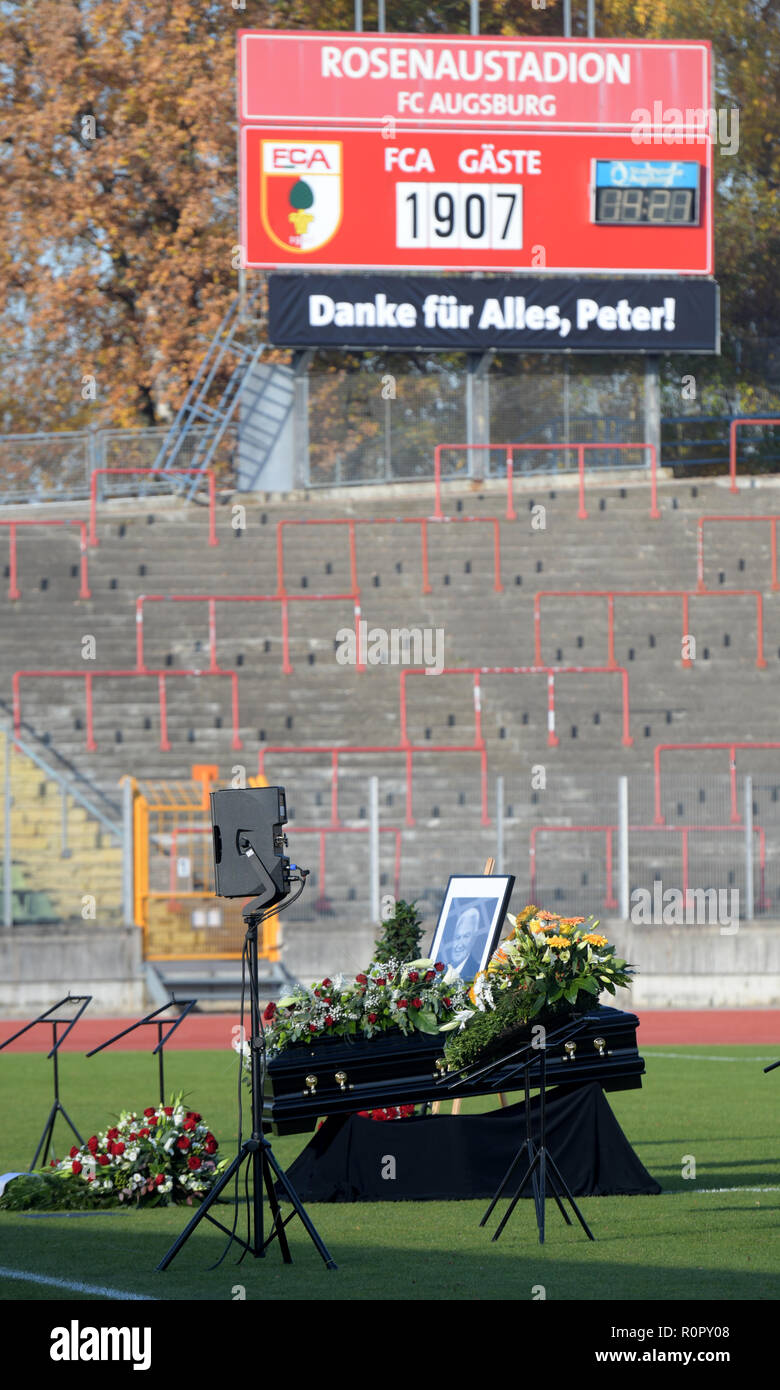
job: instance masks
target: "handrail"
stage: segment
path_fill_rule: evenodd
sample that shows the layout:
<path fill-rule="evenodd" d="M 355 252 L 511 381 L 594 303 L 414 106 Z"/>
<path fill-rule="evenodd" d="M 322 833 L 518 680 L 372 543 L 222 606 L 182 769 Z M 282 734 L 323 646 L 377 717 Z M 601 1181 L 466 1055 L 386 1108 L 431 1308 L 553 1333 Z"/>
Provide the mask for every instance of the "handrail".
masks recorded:
<path fill-rule="evenodd" d="M 739 489 L 736 480 L 737 454 L 737 428 L 741 425 L 780 425 L 780 417 L 738 417 L 732 418 L 729 429 L 729 457 L 730 493 L 737 493 Z"/>
<path fill-rule="evenodd" d="M 446 449 L 452 451 L 482 451 L 503 450 L 506 454 L 507 476 L 507 506 L 506 519 L 512 520 L 516 519 L 512 495 L 513 471 L 513 457 L 516 452 L 566 450 L 576 450 L 578 455 L 579 495 L 578 520 L 587 519 L 588 513 L 585 507 L 585 450 L 648 450 L 650 454 L 651 494 L 650 517 L 657 520 L 661 515 L 657 503 L 657 452 L 654 444 L 644 441 L 632 443 L 627 442 L 537 443 L 454 444 L 449 443 L 436 445 L 434 451 L 435 516 L 441 517 L 441 452 Z"/>
<path fill-rule="evenodd" d="M 18 583 L 16 548 L 16 526 L 76 526 L 80 527 L 79 548 L 81 555 L 81 587 L 79 591 L 79 598 L 92 598 L 89 588 L 89 576 L 87 572 L 87 530 L 85 522 L 69 519 L 62 521 L 44 521 L 37 518 L 32 521 L 22 520 L 0 521 L 0 526 L 8 526 L 8 599 L 22 598 Z"/>
<path fill-rule="evenodd" d="M 771 522 L 771 588 L 775 593 L 780 588 L 777 571 L 777 524 L 780 519 L 780 514 L 766 514 L 764 515 L 741 515 L 737 516 L 719 515 L 704 515 L 699 517 L 697 523 L 697 590 L 704 593 L 704 523 Z"/>
<path fill-rule="evenodd" d="M 728 750 L 730 756 L 729 763 L 731 798 L 731 820 L 735 825 L 740 823 L 737 795 L 736 772 L 736 749 L 755 749 L 759 750 L 780 749 L 780 741 L 768 741 L 748 740 L 740 741 L 729 740 L 725 741 L 703 741 L 658 743 L 654 750 L 654 770 L 655 822 L 656 826 L 666 824 L 661 809 L 661 753 L 671 751 L 701 751 Z"/>
<path fill-rule="evenodd" d="M 616 668 L 614 646 L 614 601 L 615 597 L 632 598 L 682 598 L 682 635 L 684 640 L 689 634 L 689 599 L 693 597 L 754 597 L 756 602 L 756 666 L 760 669 L 766 668 L 763 644 L 763 598 L 760 591 L 752 589 L 719 589 L 714 591 L 698 588 L 694 590 L 625 590 L 621 589 L 603 590 L 541 590 L 536 593 L 534 599 L 535 661 L 542 665 L 541 642 L 541 599 L 546 598 L 606 598 L 608 602 L 608 646 L 607 663 L 609 668 Z M 682 655 L 682 666 L 687 669 L 693 665 L 691 657 Z"/>
<path fill-rule="evenodd" d="M 180 476 L 200 477 L 205 475 L 208 480 L 209 502 L 209 546 L 215 546 L 219 544 L 216 534 L 215 517 L 216 490 L 215 477 L 213 469 L 203 469 L 127 468 L 110 468 L 93 469 L 90 485 L 90 525 L 89 546 L 94 547 L 99 544 L 96 534 L 97 480 L 100 475 L 152 475 L 165 477 Z"/>

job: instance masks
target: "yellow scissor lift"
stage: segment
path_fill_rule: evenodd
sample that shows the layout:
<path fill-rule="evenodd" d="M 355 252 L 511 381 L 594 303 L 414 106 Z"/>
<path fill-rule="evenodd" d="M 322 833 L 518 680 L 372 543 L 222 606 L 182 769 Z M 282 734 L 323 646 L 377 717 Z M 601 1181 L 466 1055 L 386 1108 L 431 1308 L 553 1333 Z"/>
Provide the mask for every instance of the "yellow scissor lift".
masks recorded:
<path fill-rule="evenodd" d="M 244 899 L 215 898 L 209 794 L 220 775 L 217 765 L 195 764 L 190 781 L 142 780 L 130 779 L 133 793 L 134 893 L 135 922 L 143 929 L 144 959 L 151 963 L 167 990 L 189 990 L 219 998 L 238 996 L 245 927 L 242 916 Z M 263 922 L 259 944 L 261 986 L 266 997 L 273 997 L 293 982 L 281 961 L 281 928 L 276 911 Z M 266 778 L 248 778 L 248 786 L 268 786 Z"/>

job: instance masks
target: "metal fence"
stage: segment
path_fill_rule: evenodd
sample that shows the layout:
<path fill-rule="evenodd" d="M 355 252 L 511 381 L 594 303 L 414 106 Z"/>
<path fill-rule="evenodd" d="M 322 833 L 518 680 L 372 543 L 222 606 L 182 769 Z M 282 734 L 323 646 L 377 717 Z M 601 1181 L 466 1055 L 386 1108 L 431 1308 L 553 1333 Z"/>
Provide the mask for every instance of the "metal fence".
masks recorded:
<path fill-rule="evenodd" d="M 164 426 L 136 429 L 111 429 L 31 433 L 0 436 L 0 505 L 9 503 L 75 500 L 89 497 L 92 471 L 110 468 L 152 468 L 168 431 Z M 183 484 L 180 478 L 123 478 L 114 476 L 100 481 L 102 496 L 145 495 L 181 490 Z M 237 436 L 236 427 L 229 427 L 213 463 L 218 480 L 231 487 L 234 483 Z M 177 458 L 177 469 L 189 468 L 203 430 L 194 428 L 185 440 Z"/>

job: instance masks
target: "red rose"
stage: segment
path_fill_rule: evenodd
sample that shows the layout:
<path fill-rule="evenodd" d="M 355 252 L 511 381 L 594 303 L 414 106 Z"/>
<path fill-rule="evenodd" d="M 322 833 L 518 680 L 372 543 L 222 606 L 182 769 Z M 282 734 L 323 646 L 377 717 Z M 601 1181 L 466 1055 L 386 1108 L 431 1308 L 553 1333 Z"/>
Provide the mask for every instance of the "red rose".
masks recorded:
<path fill-rule="evenodd" d="M 396 1009 L 405 1009 L 408 1007 L 406 999 L 402 999 L 396 1002 Z"/>
<path fill-rule="evenodd" d="M 184 1130 L 191 1131 L 196 1127 L 196 1122 L 193 1117 L 185 1120 L 183 1126 Z"/>
<path fill-rule="evenodd" d="M 371 1116 L 372 1120 L 379 1121 L 383 1121 L 387 1118 L 384 1110 L 378 1109 L 371 1112 Z"/>
<path fill-rule="evenodd" d="M 388 1107 L 385 1112 L 387 1120 L 398 1118 L 399 1113 L 396 1107 Z"/>
<path fill-rule="evenodd" d="M 356 982 L 362 985 L 366 985 L 368 982 L 367 976 L 364 974 L 357 974 L 356 977 Z"/>
<path fill-rule="evenodd" d="M 197 1171 L 201 1166 L 201 1159 L 194 1155 L 189 1157 L 188 1162 L 188 1168 L 193 1171 Z"/>
<path fill-rule="evenodd" d="M 78 1160 L 74 1160 L 72 1164 L 72 1171 L 75 1176 L 81 1173 L 83 1169 L 83 1165 Z"/>
<path fill-rule="evenodd" d="M 320 990 L 315 988 L 314 993 L 315 997 L 319 998 L 320 996 Z"/>
<path fill-rule="evenodd" d="M 147 1117 L 151 1117 L 156 1115 L 156 1111 L 153 1107 L 149 1107 L 144 1110 L 144 1115 Z"/>
<path fill-rule="evenodd" d="M 109 1164 L 109 1157 L 107 1153 L 97 1155 L 97 1161 L 101 1166 L 105 1166 Z"/>
<path fill-rule="evenodd" d="M 419 973 L 415 971 L 410 971 L 408 977 L 410 981 L 414 983 L 418 982 L 419 978 Z"/>
<path fill-rule="evenodd" d="M 444 1006 L 448 1008 L 451 1007 L 452 1002 L 451 998 L 445 998 L 443 1001 Z"/>
<path fill-rule="evenodd" d="M 163 1113 L 169 1117 L 173 1115 L 173 1107 L 163 1107 Z"/>
<path fill-rule="evenodd" d="M 424 976 L 425 982 L 429 982 L 435 979 L 435 971 L 429 969 Z"/>
<path fill-rule="evenodd" d="M 114 1127 L 107 1131 L 107 1140 L 116 1140 L 119 1136 L 119 1130 Z"/>
<path fill-rule="evenodd" d="M 160 1186 L 165 1182 L 164 1174 L 160 1173 L 156 1175 L 154 1181 L 155 1185 Z"/>
<path fill-rule="evenodd" d="M 217 1141 L 211 1136 L 205 1140 L 204 1148 L 207 1155 L 210 1155 L 217 1151 L 218 1146 Z"/>
<path fill-rule="evenodd" d="M 315 1033 L 317 1032 L 317 1028 L 315 1024 L 311 1023 L 308 1026 L 310 1034 L 311 1033 Z"/>
<path fill-rule="evenodd" d="M 137 1133 L 133 1131 L 129 1135 L 129 1139 L 132 1143 L 132 1141 L 136 1141 L 138 1137 Z"/>
<path fill-rule="evenodd" d="M 378 1015 L 372 1012 L 368 1014 L 369 1022 L 372 1024 L 376 1022 Z"/>
<path fill-rule="evenodd" d="M 263 1014 L 264 1021 L 270 1021 L 274 1018 L 276 1011 L 276 1004 L 272 1000 L 267 1006 Z"/>
<path fill-rule="evenodd" d="M 108 1149 L 109 1153 L 116 1157 L 120 1156 L 125 1150 L 125 1144 L 121 1141 L 113 1141 L 109 1144 Z"/>
<path fill-rule="evenodd" d="M 139 1137 L 145 1138 L 148 1137 L 150 1132 L 148 1128 L 144 1127 L 139 1130 Z"/>
<path fill-rule="evenodd" d="M 444 972 L 446 966 L 441 962 L 437 962 L 435 965 L 435 970 L 438 972 Z"/>
<path fill-rule="evenodd" d="M 386 977 L 378 977 L 375 981 L 376 986 L 384 986 L 386 983 Z"/>
<path fill-rule="evenodd" d="M 325 1026 L 332 1026 L 335 1021 L 332 1016 L 328 1015 L 324 1019 Z"/>
<path fill-rule="evenodd" d="M 418 1009 L 422 1008 L 423 1002 L 421 998 L 415 997 L 412 1001 L 412 1006 Z"/>
<path fill-rule="evenodd" d="M 97 1137 L 93 1135 L 87 1142 L 87 1146 L 90 1151 L 93 1155 L 97 1152 L 98 1146 L 98 1141 Z"/>
<path fill-rule="evenodd" d="M 176 1147 L 183 1152 L 185 1152 L 191 1147 L 190 1139 L 183 1135 L 176 1143 Z"/>
<path fill-rule="evenodd" d="M 70 1155 L 71 1159 L 75 1158 L 78 1153 L 78 1148 L 75 1146 L 73 1146 L 70 1151 Z"/>
<path fill-rule="evenodd" d="M 156 1115 L 149 1119 L 149 1124 L 150 1128 L 156 1127 L 158 1123 L 158 1119 Z"/>
<path fill-rule="evenodd" d="M 404 1118 L 412 1117 L 415 1113 L 415 1109 L 414 1105 L 407 1104 L 400 1106 L 400 1116 Z"/>
<path fill-rule="evenodd" d="M 330 987 L 333 981 L 327 977 L 321 982 L 324 987 Z"/>
<path fill-rule="evenodd" d="M 57 1166 L 57 1162 L 56 1159 L 52 1159 L 51 1161 L 50 1159 L 50 1167 L 54 1167 L 53 1168 Z"/>
<path fill-rule="evenodd" d="M 94 1181 L 94 1176 L 90 1174 L 90 1175 L 87 1176 L 87 1182 L 90 1183 Z"/>

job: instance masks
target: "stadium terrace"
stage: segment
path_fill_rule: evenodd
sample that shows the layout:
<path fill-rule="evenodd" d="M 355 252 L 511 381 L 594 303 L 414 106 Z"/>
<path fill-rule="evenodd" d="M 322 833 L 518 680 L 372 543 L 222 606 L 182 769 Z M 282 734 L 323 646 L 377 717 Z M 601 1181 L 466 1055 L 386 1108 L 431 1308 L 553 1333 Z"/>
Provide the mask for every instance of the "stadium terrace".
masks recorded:
<path fill-rule="evenodd" d="M 321 51 L 321 76 L 326 77 L 359 79 L 440 81 L 448 79 L 470 82 L 515 82 L 609 84 L 629 85 L 631 81 L 631 62 L 629 53 L 572 52 L 564 53 L 553 50 L 539 54 L 533 51 L 466 48 L 416 48 L 354 45 L 347 48 L 325 45 Z"/>

